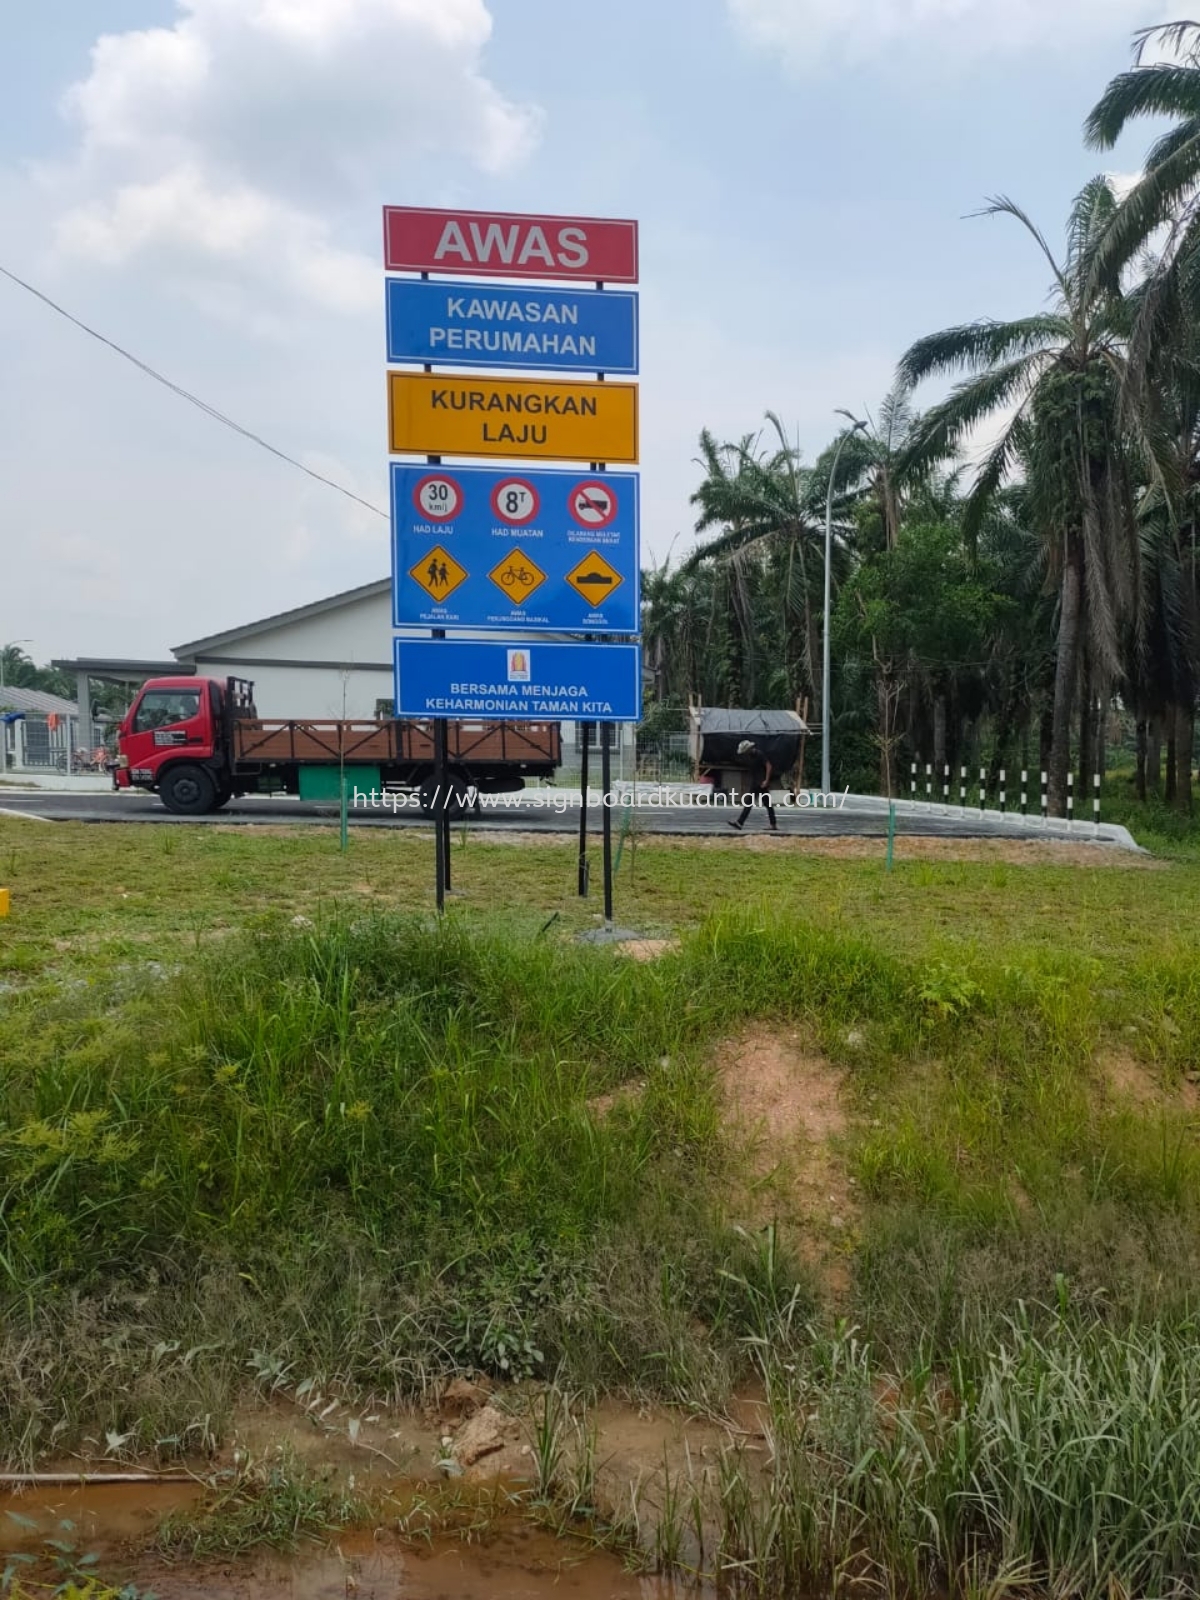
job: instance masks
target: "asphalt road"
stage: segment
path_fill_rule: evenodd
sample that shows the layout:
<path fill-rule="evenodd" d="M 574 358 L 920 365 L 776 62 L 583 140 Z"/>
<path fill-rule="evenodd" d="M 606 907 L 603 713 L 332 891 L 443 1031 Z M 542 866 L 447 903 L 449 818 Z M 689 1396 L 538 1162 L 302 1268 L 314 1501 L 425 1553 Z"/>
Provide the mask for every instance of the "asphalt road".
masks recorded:
<path fill-rule="evenodd" d="M 340 816 L 337 805 L 298 802 L 292 798 L 245 797 L 206 817 L 188 818 L 168 813 L 157 797 L 138 793 L 17 793 L 0 788 L 0 814 L 20 814 L 54 822 L 171 824 L 179 826 L 242 825 L 331 825 Z M 1133 844 L 1125 830 L 1104 826 L 1097 833 L 1090 823 L 1079 823 L 1069 832 L 1062 823 L 1048 827 L 1036 818 L 981 816 L 977 811 L 904 804 L 897 811 L 897 836 L 1023 840 L 1067 839 L 1128 848 Z M 888 822 L 886 806 L 876 799 L 850 796 L 836 809 L 777 807 L 781 834 L 811 837 L 886 837 Z M 560 833 L 578 830 L 578 803 L 562 807 L 563 791 L 529 790 L 518 796 L 508 796 L 471 817 L 472 830 Z M 648 832 L 685 835 L 733 835 L 727 824 L 737 812 L 721 807 L 650 804 L 644 800 L 637 806 L 637 827 Z M 354 828 L 430 827 L 430 820 L 414 807 L 397 811 L 351 809 L 350 822 Z M 767 830 L 766 816 L 751 815 L 744 833 Z M 602 811 L 595 805 L 589 809 L 589 831 L 600 832 Z M 617 805 L 613 811 L 614 830 L 622 825 L 626 808 Z"/>

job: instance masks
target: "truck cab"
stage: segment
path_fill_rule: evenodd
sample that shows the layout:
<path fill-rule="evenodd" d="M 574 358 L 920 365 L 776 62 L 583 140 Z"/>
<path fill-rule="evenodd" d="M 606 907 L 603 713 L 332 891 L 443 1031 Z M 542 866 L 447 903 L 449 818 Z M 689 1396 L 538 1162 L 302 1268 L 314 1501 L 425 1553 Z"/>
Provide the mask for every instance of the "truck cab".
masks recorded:
<path fill-rule="evenodd" d="M 213 679 L 181 676 L 152 679 L 144 685 L 118 728 L 118 759 L 114 777 L 117 788 L 139 788 L 158 792 L 165 806 L 175 813 L 201 815 L 225 805 L 236 791 L 229 753 L 228 728 L 233 715 L 253 716 L 252 686 L 234 678 L 223 683 Z"/>

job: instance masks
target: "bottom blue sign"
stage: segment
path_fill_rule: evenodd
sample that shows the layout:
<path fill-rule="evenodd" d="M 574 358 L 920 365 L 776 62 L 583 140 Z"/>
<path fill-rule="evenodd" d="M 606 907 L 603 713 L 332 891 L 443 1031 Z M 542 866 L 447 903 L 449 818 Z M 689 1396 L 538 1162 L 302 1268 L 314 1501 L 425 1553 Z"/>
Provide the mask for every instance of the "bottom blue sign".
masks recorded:
<path fill-rule="evenodd" d="M 641 718 L 641 649 L 637 644 L 569 644 L 507 641 L 497 642 L 396 638 L 395 645 L 395 713 L 402 717 L 436 717 L 500 720 L 543 720 L 635 722 Z"/>

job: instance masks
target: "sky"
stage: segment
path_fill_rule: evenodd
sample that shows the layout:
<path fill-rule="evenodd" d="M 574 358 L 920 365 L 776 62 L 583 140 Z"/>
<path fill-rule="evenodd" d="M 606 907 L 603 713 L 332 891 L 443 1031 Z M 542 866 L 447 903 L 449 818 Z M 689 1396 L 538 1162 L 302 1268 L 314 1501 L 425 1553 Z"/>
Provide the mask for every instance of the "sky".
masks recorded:
<path fill-rule="evenodd" d="M 958 322 L 1033 312 L 1047 299 L 1047 265 L 1012 219 L 971 217 L 991 195 L 1013 195 L 1057 242 L 1071 198 L 1096 171 L 1136 172 L 1152 131 L 1140 128 L 1103 157 L 1084 149 L 1080 125 L 1109 78 L 1128 64 L 1133 30 L 1177 14 L 1159 0 L 604 0 L 156 0 L 0 0 L 0 263 L 207 404 L 376 507 L 387 507 L 380 207 L 388 203 L 637 218 L 640 247 L 643 563 L 676 559 L 692 547 L 699 431 L 729 440 L 759 431 L 772 408 L 811 462 L 837 430 L 836 408 L 873 412 L 890 387 L 898 357 L 914 338 Z M 160 658 L 175 646 L 387 575 L 388 522 L 201 413 L 6 279 L 0 277 L 0 645 L 19 638 L 37 661 L 79 654 Z"/>

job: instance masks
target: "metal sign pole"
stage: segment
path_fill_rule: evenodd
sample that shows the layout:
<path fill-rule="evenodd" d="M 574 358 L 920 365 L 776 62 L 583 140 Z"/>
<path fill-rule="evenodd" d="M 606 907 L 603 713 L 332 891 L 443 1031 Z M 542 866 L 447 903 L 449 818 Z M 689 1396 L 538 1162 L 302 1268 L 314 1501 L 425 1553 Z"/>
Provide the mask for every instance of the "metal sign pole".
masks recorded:
<path fill-rule="evenodd" d="M 448 887 L 449 869 L 447 843 L 442 820 L 443 788 L 445 783 L 446 755 L 446 718 L 434 718 L 434 757 L 436 790 L 435 799 L 435 880 L 437 912 L 444 912 L 445 894 Z"/>
<path fill-rule="evenodd" d="M 584 723 L 580 724 L 582 731 L 582 746 L 580 771 L 581 803 L 579 826 L 577 892 L 579 897 L 587 897 L 589 890 L 589 869 L 587 851 L 587 824 L 589 769 L 589 733 L 594 724 Z M 585 640 L 590 640 L 590 636 L 585 636 Z"/>
<path fill-rule="evenodd" d="M 582 726 L 582 746 L 580 771 L 581 803 L 577 881 L 578 897 L 585 897 L 589 894 L 590 872 L 587 851 L 587 823 L 589 780 L 589 739 L 593 727 L 603 735 L 603 725 L 584 722 Z M 605 809 L 605 916 L 611 920 L 611 887 L 609 881 L 609 839 Z M 606 740 L 602 747 L 602 786 L 607 794 L 609 778 L 609 762 Z M 590 462 L 590 471 L 603 471 L 601 462 Z M 598 292 L 604 289 L 604 281 L 596 280 L 595 287 Z M 584 642 L 592 643 L 594 635 L 584 634 Z M 602 371 L 598 375 L 599 381 L 604 381 L 604 375 Z"/>
<path fill-rule="evenodd" d="M 445 802 L 447 723 L 446 718 L 435 718 L 433 725 L 435 784 L 434 822 L 435 832 L 435 890 L 436 908 L 439 915 L 444 912 L 445 896 L 450 887 L 449 817 Z M 441 454 L 432 454 L 427 457 L 427 465 L 436 466 L 442 463 Z M 446 639 L 445 629 L 432 629 L 433 639 Z M 422 279 L 428 281 L 428 272 L 422 272 Z M 425 372 L 431 372 L 433 367 L 426 365 Z"/>
<path fill-rule="evenodd" d="M 438 778 L 441 811 L 437 820 L 441 842 L 443 880 L 446 892 L 452 892 L 450 793 L 447 769 L 448 753 L 448 719 L 440 719 L 441 741 L 441 767 Z"/>
<path fill-rule="evenodd" d="M 604 893 L 604 918 L 606 927 L 611 928 L 613 921 L 613 876 L 611 822 L 611 723 L 605 722 L 600 724 L 603 801 L 602 836 Z"/>

